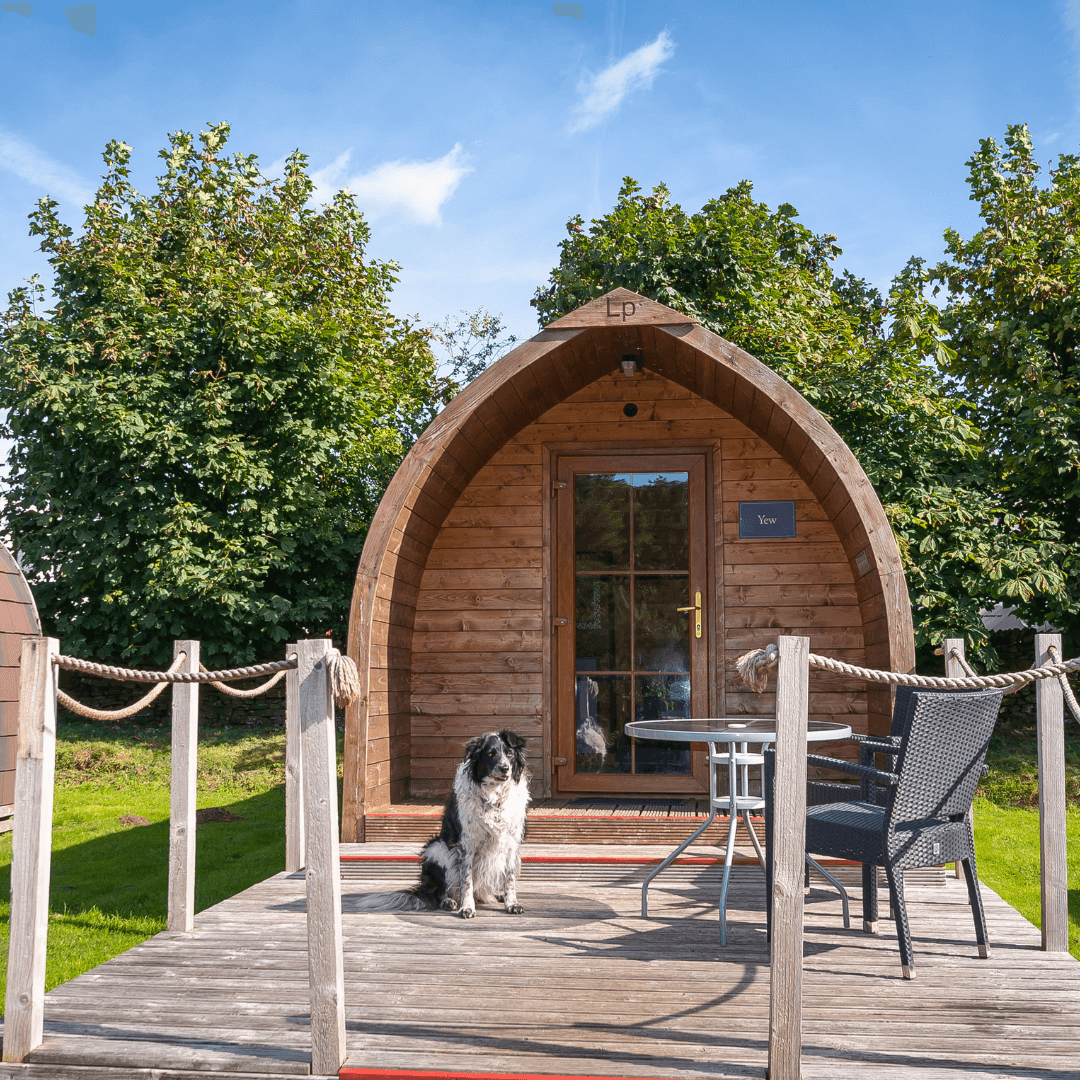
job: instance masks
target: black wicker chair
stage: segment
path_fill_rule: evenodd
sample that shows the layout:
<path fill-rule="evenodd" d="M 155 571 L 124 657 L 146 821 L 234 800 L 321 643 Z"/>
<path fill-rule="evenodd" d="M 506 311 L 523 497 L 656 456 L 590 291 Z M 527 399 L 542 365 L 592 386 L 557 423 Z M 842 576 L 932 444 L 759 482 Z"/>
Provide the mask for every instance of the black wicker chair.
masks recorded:
<path fill-rule="evenodd" d="M 862 781 L 859 800 L 851 799 L 852 785 L 811 782 L 810 793 L 817 803 L 807 801 L 806 851 L 862 862 L 864 930 L 874 932 L 877 920 L 877 865 L 885 867 L 905 978 L 915 977 L 911 941 L 903 890 L 903 870 L 958 860 L 964 868 L 980 957 L 988 956 L 986 929 L 977 877 L 972 826 L 969 813 L 1002 698 L 1000 689 L 961 693 L 910 691 L 897 698 L 892 734 L 887 739 L 861 739 L 861 764 L 808 754 L 808 763 L 857 776 Z M 772 800 L 774 796 L 775 750 L 768 750 L 765 764 L 766 836 L 771 841 Z M 772 862 L 770 845 L 766 852 L 767 912 L 771 924 Z M 877 770 L 871 763 L 873 753 L 887 754 L 888 770 Z"/>

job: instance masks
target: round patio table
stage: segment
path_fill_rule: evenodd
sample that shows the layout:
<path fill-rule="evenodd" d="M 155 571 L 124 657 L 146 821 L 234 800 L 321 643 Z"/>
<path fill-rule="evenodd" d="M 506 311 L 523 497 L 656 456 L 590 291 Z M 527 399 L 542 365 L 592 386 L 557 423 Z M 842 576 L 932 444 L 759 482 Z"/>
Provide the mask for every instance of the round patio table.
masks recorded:
<path fill-rule="evenodd" d="M 719 905 L 720 945 L 726 947 L 726 902 L 733 858 L 738 817 L 742 816 L 764 873 L 765 858 L 749 817 L 750 811 L 764 808 L 764 798 L 749 794 L 749 768 L 763 764 L 765 747 L 776 742 L 775 718 L 734 717 L 728 718 L 674 719 L 634 721 L 626 725 L 625 732 L 635 738 L 689 742 L 706 742 L 709 748 L 710 812 L 705 822 L 684 841 L 647 876 L 642 887 L 642 918 L 648 918 L 648 889 L 652 880 L 671 863 L 709 827 L 720 810 L 728 810 L 729 824 Z M 808 721 L 807 742 L 840 740 L 852 736 L 851 726 L 836 722 Z M 848 925 L 848 909 L 846 893 L 835 878 L 807 855 L 807 860 L 840 891 L 844 904 L 844 922 Z M 727 765 L 729 795 L 717 795 L 717 767 Z M 752 744 L 757 748 L 753 753 L 749 748 Z"/>

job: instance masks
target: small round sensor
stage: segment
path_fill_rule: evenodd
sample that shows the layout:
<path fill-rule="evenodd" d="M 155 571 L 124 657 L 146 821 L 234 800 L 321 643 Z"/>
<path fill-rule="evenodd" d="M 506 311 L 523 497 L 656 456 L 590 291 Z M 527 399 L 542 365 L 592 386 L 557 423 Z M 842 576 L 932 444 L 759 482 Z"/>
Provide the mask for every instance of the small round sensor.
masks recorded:
<path fill-rule="evenodd" d="M 637 415 L 638 411 L 638 407 L 634 402 L 629 402 L 624 405 L 623 410 L 624 415 L 631 418 Z"/>

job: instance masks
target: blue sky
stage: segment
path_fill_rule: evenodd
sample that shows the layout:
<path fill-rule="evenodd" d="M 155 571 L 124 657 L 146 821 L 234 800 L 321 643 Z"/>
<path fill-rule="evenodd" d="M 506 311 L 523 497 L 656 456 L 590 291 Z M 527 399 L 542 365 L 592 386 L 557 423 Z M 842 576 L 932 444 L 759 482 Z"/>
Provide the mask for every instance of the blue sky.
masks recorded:
<path fill-rule="evenodd" d="M 135 183 L 150 190 L 167 132 L 224 120 L 232 123 L 231 149 L 257 154 L 268 169 L 296 147 L 307 153 L 324 189 L 348 185 L 373 224 L 372 254 L 404 266 L 393 307 L 431 322 L 478 304 L 501 314 L 520 337 L 536 332 L 529 298 L 555 262 L 567 218 L 604 214 L 627 173 L 647 187 L 664 180 L 685 208 L 694 209 L 745 177 L 767 203 L 792 202 L 809 228 L 836 233 L 845 252 L 839 263 L 883 286 L 912 253 L 936 259 L 946 226 L 970 235 L 978 223 L 965 186 L 965 161 L 985 136 L 1001 137 L 1007 123 L 1028 122 L 1041 160 L 1079 149 L 1080 0 L 905 3 L 781 2 L 644 3 L 631 0 L 583 0 L 580 18 L 556 14 L 551 2 L 322 2 L 103 2 L 97 5 L 3 4 L 0 23 L 0 291 L 46 268 L 25 223 L 35 198 L 51 192 L 74 227 L 99 174 L 101 148 L 112 137 L 133 145 Z"/>

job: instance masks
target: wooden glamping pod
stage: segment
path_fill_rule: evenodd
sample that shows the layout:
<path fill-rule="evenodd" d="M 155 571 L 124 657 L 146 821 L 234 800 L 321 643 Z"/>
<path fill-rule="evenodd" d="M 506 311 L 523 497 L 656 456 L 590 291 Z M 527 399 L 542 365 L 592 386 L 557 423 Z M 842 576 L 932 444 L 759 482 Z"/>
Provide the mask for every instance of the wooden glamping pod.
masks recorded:
<path fill-rule="evenodd" d="M 25 578 L 10 551 L 0 543 L 0 832 L 9 830 L 12 824 L 18 728 L 21 645 L 23 636 L 41 636 L 41 627 L 34 599 Z"/>
<path fill-rule="evenodd" d="M 733 672 L 736 656 L 785 632 L 809 635 L 812 650 L 869 666 L 907 671 L 915 664 L 910 609 L 897 547 L 875 492 L 843 440 L 791 386 L 748 354 L 671 308 L 618 288 L 555 321 L 491 367 L 460 393 L 423 434 L 392 479 L 372 523 L 359 565 L 350 618 L 349 648 L 366 690 L 346 718 L 343 840 L 364 839 L 364 814 L 385 814 L 404 800 L 445 795 L 466 739 L 487 730 L 509 726 L 528 738 L 535 796 L 645 798 L 708 794 L 704 749 L 631 740 L 621 730 L 632 717 L 770 715 L 774 696 L 749 694 Z M 888 731 L 890 694 L 822 673 L 811 673 L 810 718 L 843 720 L 859 731 Z"/>

